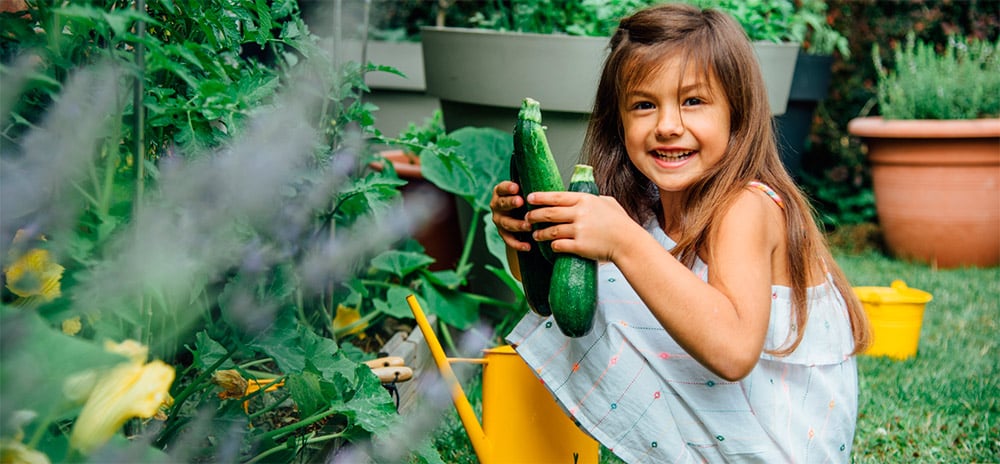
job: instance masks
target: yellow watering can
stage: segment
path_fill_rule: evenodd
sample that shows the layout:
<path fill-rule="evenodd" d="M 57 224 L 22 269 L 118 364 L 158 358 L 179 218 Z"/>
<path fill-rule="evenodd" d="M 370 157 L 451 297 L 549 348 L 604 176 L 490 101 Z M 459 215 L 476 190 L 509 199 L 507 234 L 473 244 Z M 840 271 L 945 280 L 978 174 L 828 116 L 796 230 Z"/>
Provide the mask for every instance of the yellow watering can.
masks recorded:
<path fill-rule="evenodd" d="M 512 347 L 507 345 L 485 350 L 484 359 L 448 359 L 414 295 L 409 295 L 407 300 L 418 325 L 425 336 L 432 356 L 450 390 L 451 396 L 460 418 L 469 436 L 477 457 L 482 464 L 510 463 L 515 464 L 598 464 L 599 444 L 576 426 L 555 401 L 552 396 Z M 483 417 L 481 425 L 451 367 L 451 362 L 474 362 L 483 364 L 482 385 Z"/>

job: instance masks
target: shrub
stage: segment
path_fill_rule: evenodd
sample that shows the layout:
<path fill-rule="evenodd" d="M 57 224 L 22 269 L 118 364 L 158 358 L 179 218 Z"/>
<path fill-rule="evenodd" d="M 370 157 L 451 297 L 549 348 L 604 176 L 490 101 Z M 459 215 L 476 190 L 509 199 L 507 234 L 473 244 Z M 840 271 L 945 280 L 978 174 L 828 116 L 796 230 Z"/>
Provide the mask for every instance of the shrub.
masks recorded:
<path fill-rule="evenodd" d="M 884 69 L 877 43 L 873 47 L 873 58 L 878 78 L 877 98 L 881 115 L 887 119 L 973 119 L 983 117 L 995 117 L 1000 115 L 1000 42 L 965 40 L 955 36 L 950 37 L 942 52 L 938 53 L 934 45 L 917 39 L 912 33 L 907 36 L 905 45 L 893 47 L 894 66 L 889 70 Z"/>

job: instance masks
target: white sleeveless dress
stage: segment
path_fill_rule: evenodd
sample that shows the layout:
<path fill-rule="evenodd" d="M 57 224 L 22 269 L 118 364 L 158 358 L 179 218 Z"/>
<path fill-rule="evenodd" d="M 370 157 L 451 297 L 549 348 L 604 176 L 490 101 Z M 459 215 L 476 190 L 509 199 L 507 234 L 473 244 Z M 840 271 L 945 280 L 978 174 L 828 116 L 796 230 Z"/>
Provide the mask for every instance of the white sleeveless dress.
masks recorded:
<path fill-rule="evenodd" d="M 728 382 L 716 376 L 688 355 L 659 324 L 614 264 L 599 265 L 599 301 L 592 332 L 581 338 L 569 338 L 562 335 L 552 317 L 541 317 L 529 311 L 507 338 L 579 426 L 628 463 L 738 462 L 791 463 L 849 462 L 857 414 L 857 375 L 852 333 L 845 303 L 831 280 L 808 290 L 809 317 L 801 345 L 789 356 L 779 357 L 763 353 L 753 371 L 739 382 Z M 772 349 L 784 346 L 791 328 L 791 289 L 773 285 L 770 321 L 764 348 Z M 675 244 L 655 223 L 647 229 L 668 250 Z M 707 266 L 699 260 L 692 271 L 706 280 Z"/>

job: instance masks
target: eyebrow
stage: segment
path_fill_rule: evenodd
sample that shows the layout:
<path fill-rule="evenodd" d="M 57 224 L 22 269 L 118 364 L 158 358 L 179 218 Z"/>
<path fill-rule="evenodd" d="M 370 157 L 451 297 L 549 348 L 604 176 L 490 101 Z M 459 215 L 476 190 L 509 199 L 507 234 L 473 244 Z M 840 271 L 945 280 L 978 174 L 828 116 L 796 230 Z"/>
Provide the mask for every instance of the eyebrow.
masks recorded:
<path fill-rule="evenodd" d="M 682 85 L 678 88 L 678 93 L 684 94 L 685 93 L 697 90 L 703 90 L 711 94 L 714 93 L 713 86 L 708 82 L 701 80 L 694 83 Z M 654 96 L 655 92 L 644 90 L 644 87 L 640 85 L 632 88 L 624 93 L 624 97 L 650 97 Z"/>

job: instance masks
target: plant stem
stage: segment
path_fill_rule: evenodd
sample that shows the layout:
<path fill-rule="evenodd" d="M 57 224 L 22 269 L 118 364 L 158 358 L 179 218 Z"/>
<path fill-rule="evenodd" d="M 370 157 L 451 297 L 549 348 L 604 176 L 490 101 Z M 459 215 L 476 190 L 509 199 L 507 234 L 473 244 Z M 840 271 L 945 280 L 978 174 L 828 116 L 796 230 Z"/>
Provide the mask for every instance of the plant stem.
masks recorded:
<path fill-rule="evenodd" d="M 140 20 L 135 24 L 137 40 L 134 46 L 137 71 L 133 99 L 134 126 L 133 131 L 135 139 L 134 153 L 135 183 L 135 194 L 133 206 L 133 216 L 138 217 L 141 209 L 141 205 L 144 194 L 144 181 L 145 173 L 144 169 L 145 149 L 145 116 L 143 100 L 145 89 L 145 46 L 146 26 L 144 21 Z M 136 11 L 141 14 L 146 13 L 145 0 L 136 0 L 135 5 Z"/>
<path fill-rule="evenodd" d="M 483 209 L 474 208 L 473 214 L 471 216 L 471 220 L 469 225 L 469 229 L 466 235 L 461 257 L 456 267 L 457 270 L 464 270 L 463 274 L 467 272 L 466 268 L 471 252 L 475 237 L 478 232 L 479 224 L 482 218 Z"/>
<path fill-rule="evenodd" d="M 286 400 L 292 396 L 290 394 L 286 394 L 265 407 L 247 416 L 250 421 L 254 420 L 262 415 L 267 413 L 278 407 Z"/>
<path fill-rule="evenodd" d="M 263 364 L 274 360 L 272 359 L 274 358 L 268 357 L 266 358 L 258 359 L 241 364 L 238 366 L 242 369 L 248 370 L 247 368 L 257 365 Z"/>
<path fill-rule="evenodd" d="M 293 424 L 280 428 L 272 430 L 261 435 L 260 439 L 276 439 L 296 430 L 303 428 L 319 421 L 337 411 L 337 407 L 331 407 Z"/>
<path fill-rule="evenodd" d="M 158 446 L 164 446 L 172 437 L 179 425 L 178 412 L 186 400 L 195 392 L 203 388 L 203 384 L 214 372 L 219 367 L 232 356 L 233 351 L 227 351 L 226 355 L 222 357 L 205 370 L 197 377 L 183 390 L 175 398 L 174 403 L 170 410 L 167 421 L 159 437 L 156 442 Z"/>
<path fill-rule="evenodd" d="M 344 432 L 335 433 L 324 435 L 311 437 L 304 440 L 297 440 L 296 443 L 300 443 L 304 445 L 318 443 L 329 440 L 339 438 L 344 436 Z M 258 462 L 264 458 L 273 454 L 279 452 L 283 449 L 289 448 L 289 442 L 273 447 L 259 454 L 252 459 L 245 462 L 245 464 L 252 464 Z"/>
<path fill-rule="evenodd" d="M 450 332 L 448 329 L 448 325 L 439 319 L 439 331 L 441 335 L 445 342 L 445 344 L 452 353 L 458 353 L 458 349 Z"/>
<path fill-rule="evenodd" d="M 478 303 L 490 305 L 506 309 L 517 309 L 521 306 L 519 302 L 510 302 L 479 294 L 467 293 L 466 292 L 465 297 Z"/>

